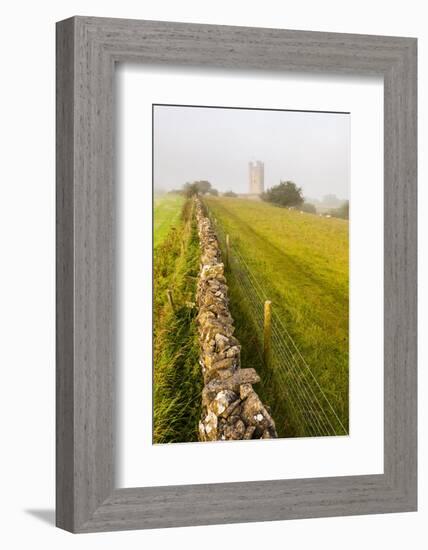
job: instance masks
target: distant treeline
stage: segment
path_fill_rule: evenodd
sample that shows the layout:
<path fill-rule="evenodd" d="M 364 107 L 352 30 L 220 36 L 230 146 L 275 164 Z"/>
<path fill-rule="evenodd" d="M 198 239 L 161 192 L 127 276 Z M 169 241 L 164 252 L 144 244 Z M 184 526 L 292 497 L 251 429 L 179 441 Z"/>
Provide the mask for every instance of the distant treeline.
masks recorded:
<path fill-rule="evenodd" d="M 346 200 L 339 208 L 331 209 L 328 212 L 331 216 L 344 219 L 349 219 L 349 200 Z"/>
<path fill-rule="evenodd" d="M 215 189 L 209 181 L 205 180 L 200 180 L 198 181 L 190 182 L 186 182 L 181 189 L 177 189 L 170 191 L 170 193 L 179 194 L 183 195 L 189 198 L 195 195 L 202 194 L 208 194 L 214 196 L 218 196 L 219 192 Z"/>
<path fill-rule="evenodd" d="M 217 196 L 220 194 L 217 189 L 215 189 L 209 181 L 205 180 L 198 180 L 200 181 L 189 182 L 185 183 L 181 189 L 173 189 L 168 193 L 183 195 L 188 198 L 195 195 L 203 195 L 207 194 L 213 196 Z M 222 192 L 222 196 L 229 197 L 238 197 L 238 194 L 230 190 L 223 193 Z"/>
<path fill-rule="evenodd" d="M 282 181 L 277 185 L 272 187 L 260 195 L 261 199 L 276 205 L 300 210 L 308 213 L 317 214 L 317 209 L 315 205 L 310 202 L 306 202 L 303 196 L 302 188 L 298 187 L 293 181 Z M 325 211 L 324 215 L 345 219 L 349 219 L 349 201 L 342 202 L 333 195 L 326 195 L 325 201 L 330 200 L 335 204 L 339 204 L 338 208 L 332 208 Z"/>
<path fill-rule="evenodd" d="M 262 200 L 282 207 L 286 207 L 299 210 L 307 213 L 323 215 L 345 219 L 349 219 L 349 200 L 342 201 L 334 195 L 326 195 L 322 202 L 313 198 L 311 202 L 305 200 L 302 189 L 293 182 L 289 181 L 280 181 L 279 184 L 268 189 L 259 196 Z M 168 193 L 171 193 L 183 195 L 188 198 L 197 195 L 205 195 L 218 196 L 220 193 L 212 185 L 208 180 L 199 180 L 192 182 L 186 182 L 181 189 L 174 189 Z M 230 190 L 221 194 L 222 196 L 231 198 L 238 197 L 238 194 Z M 328 206 L 335 206 L 329 209 Z"/>

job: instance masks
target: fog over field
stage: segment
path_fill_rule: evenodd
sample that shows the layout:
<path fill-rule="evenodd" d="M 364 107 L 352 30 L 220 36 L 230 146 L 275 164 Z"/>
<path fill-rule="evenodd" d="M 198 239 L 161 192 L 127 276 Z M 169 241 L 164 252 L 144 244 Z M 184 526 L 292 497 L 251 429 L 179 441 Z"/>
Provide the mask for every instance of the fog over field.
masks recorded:
<path fill-rule="evenodd" d="M 349 199 L 350 165 L 350 115 L 335 113 L 226 109 L 172 106 L 154 106 L 154 180 L 155 190 L 169 190 L 181 187 L 186 181 L 207 180 L 221 192 L 232 190 L 238 193 L 248 193 L 248 163 L 252 160 L 262 160 L 265 166 L 265 189 L 276 185 L 282 180 L 292 180 L 302 189 L 305 197 L 320 199 L 326 194 L 333 194 L 342 199 Z"/>

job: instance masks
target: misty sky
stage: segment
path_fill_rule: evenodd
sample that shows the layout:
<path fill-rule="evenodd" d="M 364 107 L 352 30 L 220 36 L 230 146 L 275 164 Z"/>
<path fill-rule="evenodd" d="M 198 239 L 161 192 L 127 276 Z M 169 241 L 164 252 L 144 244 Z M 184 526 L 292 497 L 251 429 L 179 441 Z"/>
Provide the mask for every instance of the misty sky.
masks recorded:
<path fill-rule="evenodd" d="M 350 114 L 338 114 L 283 111 L 266 111 L 213 108 L 154 106 L 154 188 L 166 190 L 181 187 L 186 181 L 207 180 L 221 192 L 232 190 L 238 193 L 248 193 L 248 163 L 252 160 L 262 160 L 265 164 L 265 189 L 277 184 L 282 180 L 292 180 L 303 189 L 304 197 L 321 198 L 328 193 L 344 199 L 349 198 L 350 146 Z"/>

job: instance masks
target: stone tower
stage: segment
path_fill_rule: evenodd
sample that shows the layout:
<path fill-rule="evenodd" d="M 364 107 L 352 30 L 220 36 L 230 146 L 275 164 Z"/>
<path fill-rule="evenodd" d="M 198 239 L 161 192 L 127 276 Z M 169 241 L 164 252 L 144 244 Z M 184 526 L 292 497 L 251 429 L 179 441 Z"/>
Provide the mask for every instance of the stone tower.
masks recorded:
<path fill-rule="evenodd" d="M 249 193 L 258 195 L 264 192 L 264 163 L 260 161 L 249 162 Z"/>

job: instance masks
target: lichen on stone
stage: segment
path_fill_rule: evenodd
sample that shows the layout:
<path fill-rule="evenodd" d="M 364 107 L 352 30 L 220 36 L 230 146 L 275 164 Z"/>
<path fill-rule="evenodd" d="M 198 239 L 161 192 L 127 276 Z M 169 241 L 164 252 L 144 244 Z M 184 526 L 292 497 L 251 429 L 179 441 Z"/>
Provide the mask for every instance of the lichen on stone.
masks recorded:
<path fill-rule="evenodd" d="M 201 264 L 197 287 L 196 298 L 198 332 L 201 351 L 199 362 L 205 383 L 202 393 L 202 415 L 199 424 L 199 437 L 201 441 L 254 439 L 255 438 L 273 438 L 277 437 L 274 421 L 251 385 L 261 381 L 255 370 L 250 368 L 242 369 L 240 359 L 241 347 L 239 341 L 233 336 L 234 326 L 228 303 L 228 290 L 219 244 L 209 218 L 205 215 L 204 208 L 199 198 L 195 198 L 197 226 L 201 250 Z"/>

